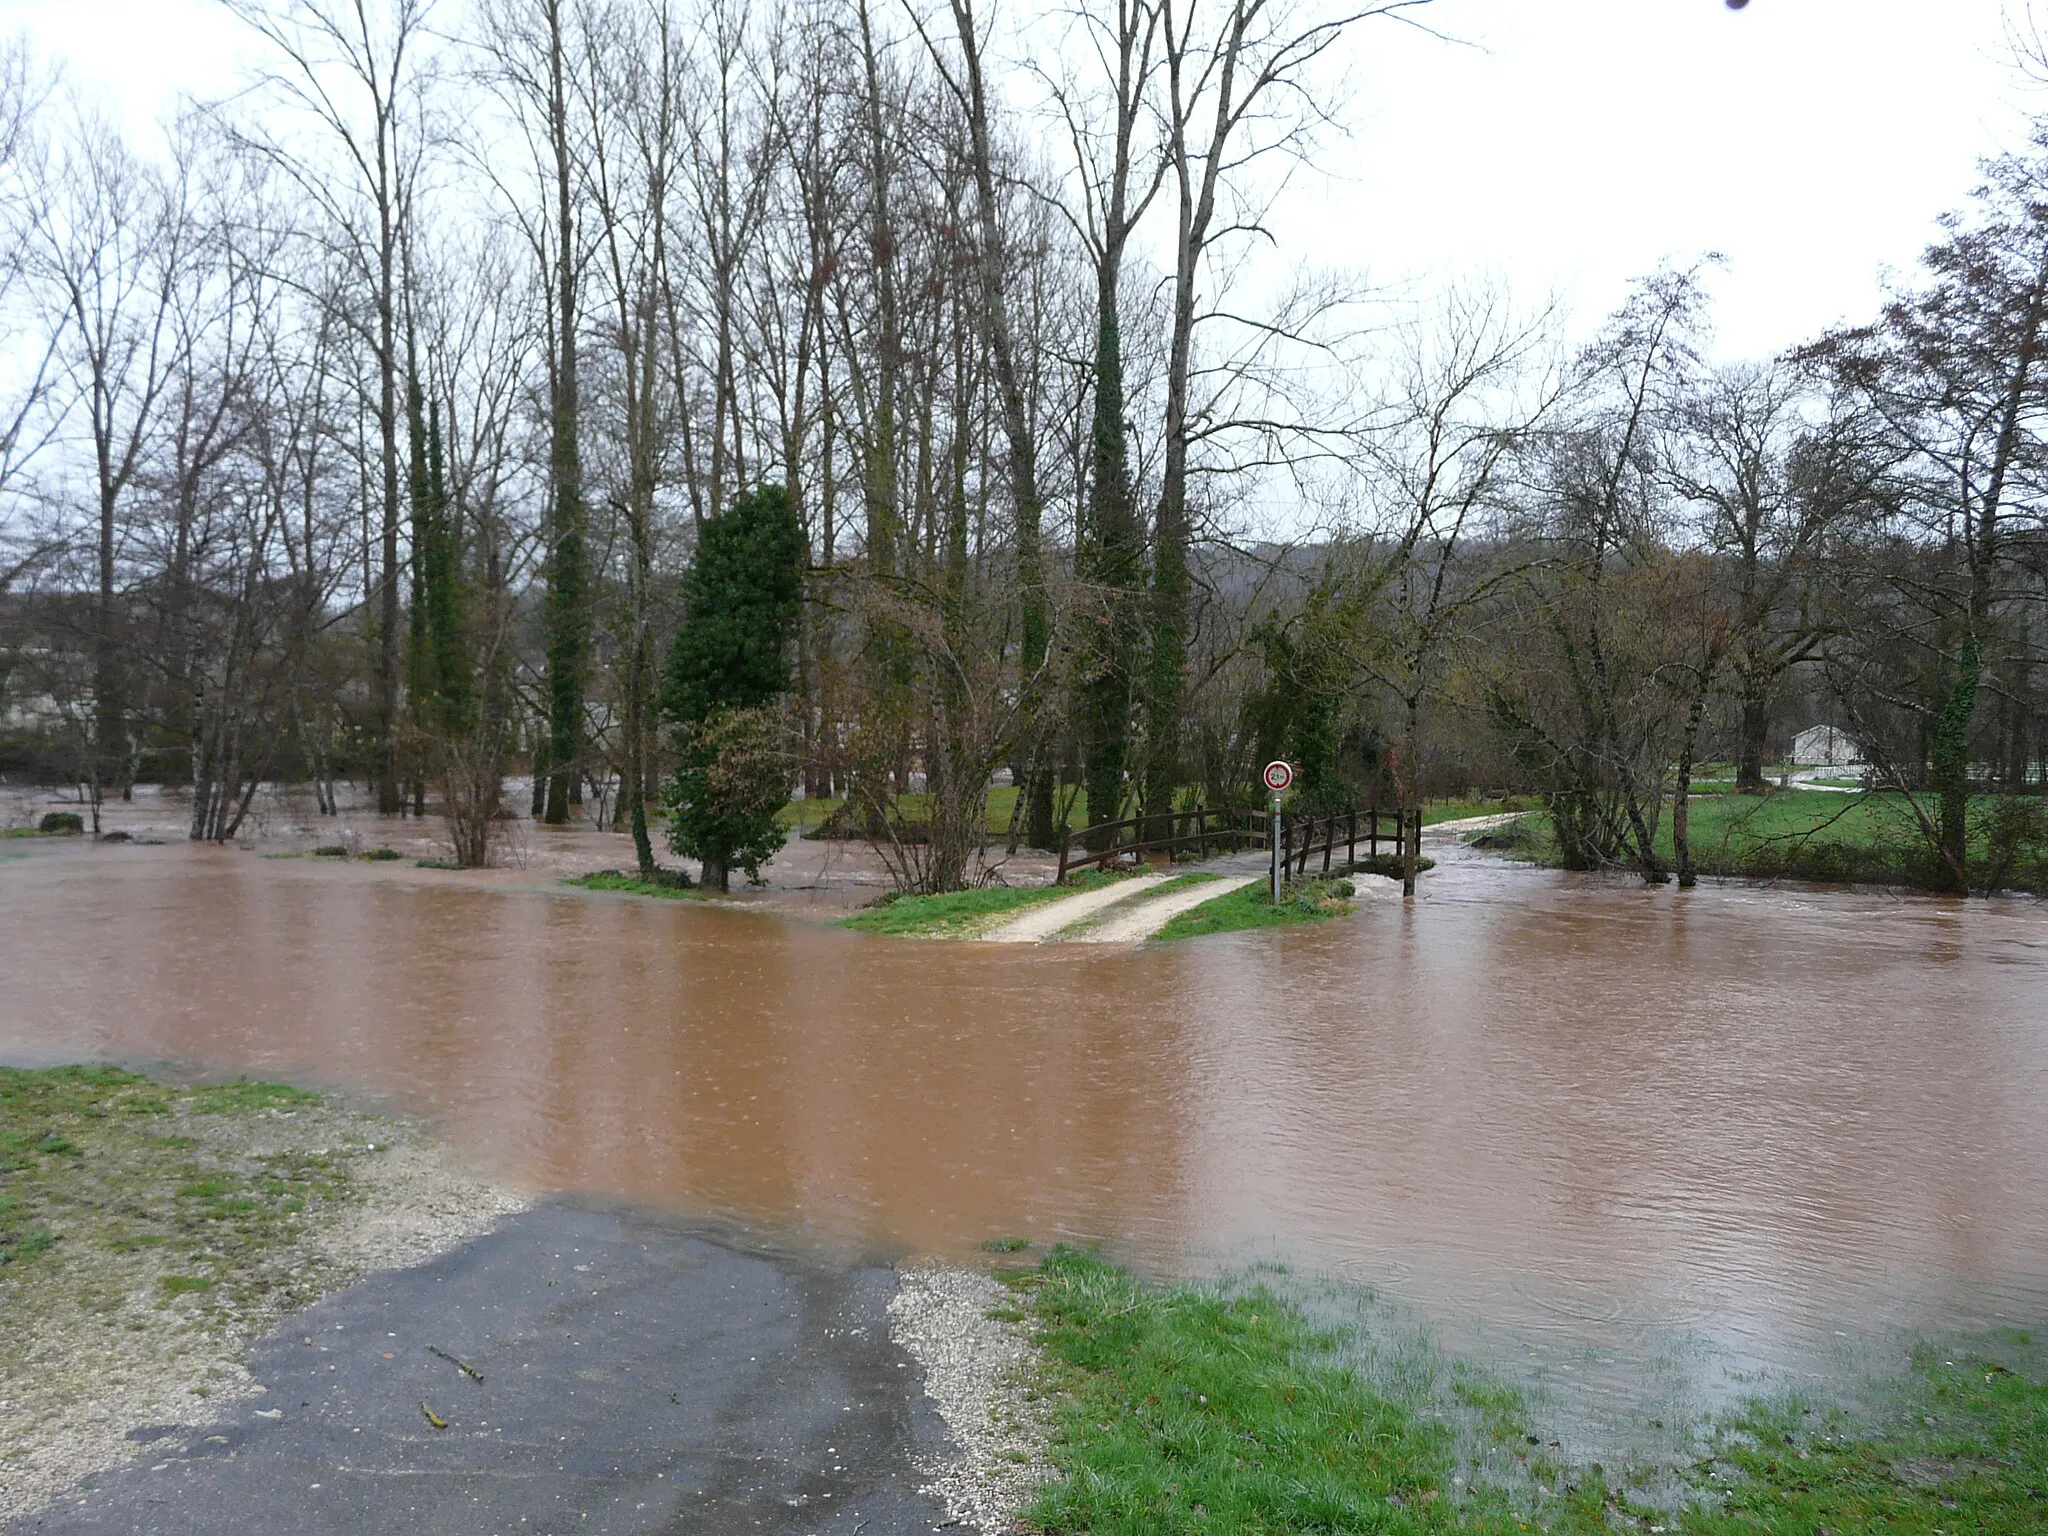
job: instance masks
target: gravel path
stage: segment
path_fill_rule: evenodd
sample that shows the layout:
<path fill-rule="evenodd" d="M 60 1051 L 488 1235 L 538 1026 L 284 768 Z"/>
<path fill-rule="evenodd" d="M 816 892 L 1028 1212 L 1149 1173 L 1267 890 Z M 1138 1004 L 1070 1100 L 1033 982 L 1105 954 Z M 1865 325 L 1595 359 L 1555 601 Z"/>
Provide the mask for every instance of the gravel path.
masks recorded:
<path fill-rule="evenodd" d="M 1036 1357 L 1026 1325 L 992 1317 L 1013 1303 L 1002 1285 L 986 1274 L 952 1268 L 906 1271 L 888 1309 L 892 1339 L 918 1363 L 924 1375 L 924 1388 L 957 1444 L 958 1454 L 928 1458 L 921 1469 L 931 1479 L 924 1491 L 943 1500 L 953 1521 L 987 1536 L 1009 1536 L 1018 1514 L 1047 1475 L 1044 1452 L 1052 1424 L 1034 1384 Z"/>
<path fill-rule="evenodd" d="M 1249 876 L 1201 882 L 1185 889 L 1112 909 L 1102 921 L 1070 936 L 1073 941 L 1108 944 L 1139 943 L 1153 936 L 1179 915 L 1245 887 L 1258 884 L 1263 876 Z"/>
<path fill-rule="evenodd" d="M 1175 877 L 1168 874 L 1149 874 L 1116 882 L 1097 889 L 1033 906 L 1016 920 L 982 935 L 982 942 L 1019 943 L 1036 943 L 1045 941 L 1066 928 L 1094 916 L 1103 910 L 1149 891 Z"/>

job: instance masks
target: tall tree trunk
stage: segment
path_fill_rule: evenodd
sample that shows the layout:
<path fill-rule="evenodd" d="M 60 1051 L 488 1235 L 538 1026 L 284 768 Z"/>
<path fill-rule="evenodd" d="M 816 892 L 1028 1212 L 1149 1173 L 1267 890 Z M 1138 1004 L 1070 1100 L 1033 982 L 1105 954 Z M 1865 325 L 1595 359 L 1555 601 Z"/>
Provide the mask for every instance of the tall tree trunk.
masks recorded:
<path fill-rule="evenodd" d="M 1689 838 L 1689 800 L 1697 744 L 1713 676 L 1709 673 L 1698 680 L 1689 704 L 1676 769 L 1673 794 L 1672 823 L 1677 883 L 1682 890 L 1694 887 L 1697 881 Z"/>
<path fill-rule="evenodd" d="M 1743 672 L 1739 698 L 1739 733 L 1736 790 L 1743 793 L 1763 793 L 1767 788 L 1764 771 L 1767 753 L 1770 716 L 1767 683 L 1759 668 L 1751 667 Z"/>
<path fill-rule="evenodd" d="M 1080 576 L 1093 587 L 1092 643 L 1079 696 L 1089 826 L 1116 820 L 1121 809 L 1129 751 L 1128 734 L 1138 618 L 1135 608 L 1142 553 L 1124 429 L 1124 396 L 1117 283 L 1121 265 L 1120 246 L 1103 253 L 1098 272 L 1098 311 L 1086 523 L 1076 552 Z"/>
<path fill-rule="evenodd" d="M 951 0 L 955 25 L 963 56 L 963 84 L 979 225 L 979 265 L 982 311 L 989 341 L 1005 443 L 1014 516 L 1020 620 L 1019 668 L 1027 746 L 1028 779 L 1017 787 L 1026 804 L 1030 841 L 1035 847 L 1050 847 L 1053 837 L 1053 782 L 1047 748 L 1054 721 L 1042 675 L 1049 649 L 1049 617 L 1041 543 L 1042 502 L 1037 473 L 1037 448 L 1024 391 L 1007 304 L 1003 252 L 980 43 L 971 0 Z"/>
<path fill-rule="evenodd" d="M 377 409 L 382 497 L 380 597 L 373 682 L 377 733 L 375 773 L 378 810 L 385 814 L 399 814 L 404 808 L 398 760 L 401 661 L 399 531 L 401 512 L 398 433 L 397 278 L 398 213 L 392 187 L 388 130 L 380 124 L 377 147 L 378 165 L 379 266 L 377 299 L 379 392 Z"/>
<path fill-rule="evenodd" d="M 116 495 L 113 486 L 104 482 L 101 489 L 97 558 L 97 588 L 94 618 L 94 813 L 105 784 L 119 781 L 128 755 L 125 679 L 123 675 L 116 586 Z"/>
<path fill-rule="evenodd" d="M 902 362 L 902 335 L 891 202 L 892 162 L 884 131 L 882 90 L 869 6 L 862 0 L 859 13 L 867 94 L 866 119 L 869 158 L 871 241 L 875 270 L 878 333 L 876 337 L 876 394 L 863 466 L 868 574 L 885 591 L 895 582 L 902 557 L 897 454 L 897 400 Z M 883 756 L 891 761 L 901 788 L 906 769 L 910 725 L 906 715 L 910 664 L 907 638 L 896 623 L 883 618 L 870 628 L 871 674 L 880 725 L 896 739 Z"/>
<path fill-rule="evenodd" d="M 551 532 L 548 566 L 548 625 L 549 769 L 544 808 L 545 822 L 558 825 L 569 821 L 571 801 L 579 800 L 587 640 L 585 522 L 578 437 L 577 290 L 561 4 L 556 0 L 549 4 L 550 126 L 555 175 L 557 367 L 551 413 Z"/>

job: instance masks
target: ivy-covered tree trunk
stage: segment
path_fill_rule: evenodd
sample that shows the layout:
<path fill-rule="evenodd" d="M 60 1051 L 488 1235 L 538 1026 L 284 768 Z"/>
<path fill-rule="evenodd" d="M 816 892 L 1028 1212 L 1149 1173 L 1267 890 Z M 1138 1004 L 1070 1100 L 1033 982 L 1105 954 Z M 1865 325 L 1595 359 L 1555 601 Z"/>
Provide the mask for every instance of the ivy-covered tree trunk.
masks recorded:
<path fill-rule="evenodd" d="M 1938 798 L 1939 851 L 1953 889 L 1966 888 L 1971 725 L 1974 717 L 1981 668 L 1980 649 L 1974 633 L 1965 638 L 1958 660 L 1957 671 L 1936 724 L 1929 765 L 1930 784 Z"/>
<path fill-rule="evenodd" d="M 550 737 L 544 821 L 558 825 L 568 822 L 581 759 L 588 634 L 585 520 L 578 435 L 577 286 L 562 30 L 559 9 L 551 7 L 549 48 L 551 133 L 556 175 L 556 244 L 557 363 L 551 407 L 550 506 L 547 621 L 547 671 Z"/>
<path fill-rule="evenodd" d="M 1124 431 L 1124 389 L 1116 280 L 1121 252 L 1103 256 L 1098 277 L 1098 315 L 1086 522 L 1076 546 L 1077 573 L 1092 589 L 1087 599 L 1093 606 L 1085 672 L 1079 691 L 1079 714 L 1090 828 L 1117 819 L 1122 805 L 1128 757 L 1133 665 L 1138 645 L 1137 595 L 1143 554 Z"/>

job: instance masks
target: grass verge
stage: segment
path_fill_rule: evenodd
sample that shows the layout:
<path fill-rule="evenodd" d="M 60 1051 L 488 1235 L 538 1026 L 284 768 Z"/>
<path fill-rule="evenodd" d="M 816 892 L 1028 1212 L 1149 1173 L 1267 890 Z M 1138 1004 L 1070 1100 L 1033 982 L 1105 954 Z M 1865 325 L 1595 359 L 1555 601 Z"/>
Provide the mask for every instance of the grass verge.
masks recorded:
<path fill-rule="evenodd" d="M 1499 796 L 1469 795 L 1449 799 L 1426 801 L 1423 806 L 1423 819 L 1425 826 L 1451 821 L 1518 813 L 1530 809 L 1528 798 L 1509 795 Z"/>
<path fill-rule="evenodd" d="M 1881 1531 L 1906 1536 L 1959 1536 L 1960 1532 L 2037 1533 L 2048 1529 L 2048 1383 L 2038 1378 L 2038 1356 L 2024 1333 L 1981 1341 L 1973 1352 L 1917 1350 L 1909 1375 L 1880 1389 L 1886 1405 L 1875 1417 L 1859 1418 L 1839 1409 L 1792 1402 L 1752 1405 L 1720 1425 L 1708 1456 L 1692 1470 L 1701 1496 L 1679 1526 L 1689 1536 L 1749 1536 L 1767 1532 L 1795 1536 Z M 2034 1364 L 2017 1369 L 1995 1355 L 2017 1358 L 2032 1353 Z"/>
<path fill-rule="evenodd" d="M 347 1150 L 228 1151 L 238 1133 L 213 1134 L 218 1120 L 321 1107 L 320 1096 L 278 1084 L 242 1081 L 216 1086 L 174 1087 L 108 1067 L 68 1067 L 38 1071 L 0 1069 L 0 1275 L 10 1290 L 1 1314 L 31 1305 L 39 1287 L 51 1285 L 115 1305 L 121 1295 L 162 1284 L 171 1269 L 207 1284 L 161 1285 L 168 1293 L 212 1291 L 213 1305 L 233 1309 L 268 1300 L 290 1281 L 264 1262 L 292 1242 L 312 1215 L 353 1199 Z"/>
<path fill-rule="evenodd" d="M 1791 878 L 1830 883 L 1871 883 L 1939 889 L 1946 885 L 1946 870 L 1928 846 L 1903 795 L 1889 792 L 1854 794 L 1792 789 L 1761 795 L 1718 793 L 1698 797 L 1691 802 L 1689 834 L 1695 866 L 1701 874 L 1754 879 Z M 1546 815 L 1537 811 L 1475 839 L 1473 844 L 1555 868 L 1562 862 Z M 1996 797 L 1978 796 L 1970 804 L 1970 852 L 1973 866 L 1985 862 L 2001 809 Z M 2016 857 L 2007 880 L 2008 888 L 2048 894 L 2048 853 L 2037 847 Z M 1654 846 L 1668 867 L 1676 861 L 1668 812 L 1660 821 Z"/>
<path fill-rule="evenodd" d="M 679 880 L 646 880 L 617 871 L 599 871 L 579 876 L 564 878 L 563 884 L 594 890 L 623 892 L 666 899 L 706 900 L 706 893 L 696 887 L 682 884 Z M 677 875 L 681 872 L 666 872 Z"/>
<path fill-rule="evenodd" d="M 1155 940 L 1168 942 L 1220 933 L 1322 921 L 1349 913 L 1354 887 L 1346 880 L 1317 880 L 1283 885 L 1283 901 L 1275 906 L 1265 883 L 1245 886 L 1176 916 L 1155 935 Z"/>
<path fill-rule="evenodd" d="M 929 896 L 891 893 L 839 922 L 841 927 L 893 937 L 972 938 L 1025 909 L 1122 879 L 1121 875 L 1092 872 L 1072 878 L 1063 886 L 991 887 Z"/>
<path fill-rule="evenodd" d="M 1530 1529 L 1503 1494 L 1459 1482 L 1455 1432 L 1367 1385 L 1341 1358 L 1338 1336 L 1310 1324 L 1295 1308 L 1263 1287 L 1228 1293 L 1206 1286 L 1153 1287 L 1092 1256 L 1057 1250 L 1033 1270 L 1012 1278 L 1034 1322 L 1059 1406 L 1049 1458 L 1060 1478 L 1046 1486 L 1023 1519 L 1035 1531 L 1103 1536 L 1277 1536 L 1281 1533 L 1395 1533 L 1470 1530 L 1518 1532 Z M 1575 1532 L 1605 1530 L 1604 1490 L 1595 1479 L 1552 1507 L 1540 1528 Z"/>
<path fill-rule="evenodd" d="M 1613 1483 L 1599 1466 L 1561 1467 L 1544 1456 L 1517 1393 L 1460 1364 L 1448 1372 L 1449 1404 L 1463 1405 L 1478 1443 L 1465 1442 L 1426 1392 L 1411 1400 L 1382 1394 L 1350 1367 L 1343 1335 L 1317 1327 L 1270 1289 L 1150 1285 L 1093 1256 L 1059 1249 L 1033 1269 L 1007 1276 L 1035 1329 L 1056 1414 L 1049 1459 L 1058 1476 L 1024 1514 L 1026 1527 L 1055 1536 L 1476 1532 L 1482 1533 L 1664 1531 L 1692 1536 L 1844 1536 L 1871 1531 L 1913 1536 L 2038 1532 L 2048 1528 L 2048 1387 L 2016 1348 L 1982 1354 L 1920 1352 L 1908 1376 L 1878 1389 L 1885 1407 L 1864 1417 L 1795 1402 L 1752 1405 L 1724 1419 L 1672 1498 L 1652 1507 L 1626 1474 Z M 1475 1451 L 1493 1465 L 1512 1456 L 1513 1484 L 1478 1472 Z"/>

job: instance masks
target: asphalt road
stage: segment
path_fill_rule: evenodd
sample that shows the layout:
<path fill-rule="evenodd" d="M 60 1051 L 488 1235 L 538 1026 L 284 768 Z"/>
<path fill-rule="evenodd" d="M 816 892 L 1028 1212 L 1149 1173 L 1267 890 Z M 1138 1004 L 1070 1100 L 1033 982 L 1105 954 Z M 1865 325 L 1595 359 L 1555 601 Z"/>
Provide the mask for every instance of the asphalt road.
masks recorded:
<path fill-rule="evenodd" d="M 138 1430 L 145 1454 L 11 1528 L 15 1532 L 184 1536 L 260 1532 L 510 1536 L 515 1533 L 865 1533 L 880 1536 L 947 1529 L 944 1508 L 919 1493 L 914 1461 L 948 1443 L 911 1360 L 890 1342 L 885 1309 L 897 1277 L 886 1267 L 837 1268 L 619 1214 L 548 1202 L 507 1223 L 495 1233 L 419 1268 L 372 1278 L 301 1314 L 255 1350 L 251 1371 L 267 1391 L 215 1424 Z"/>

